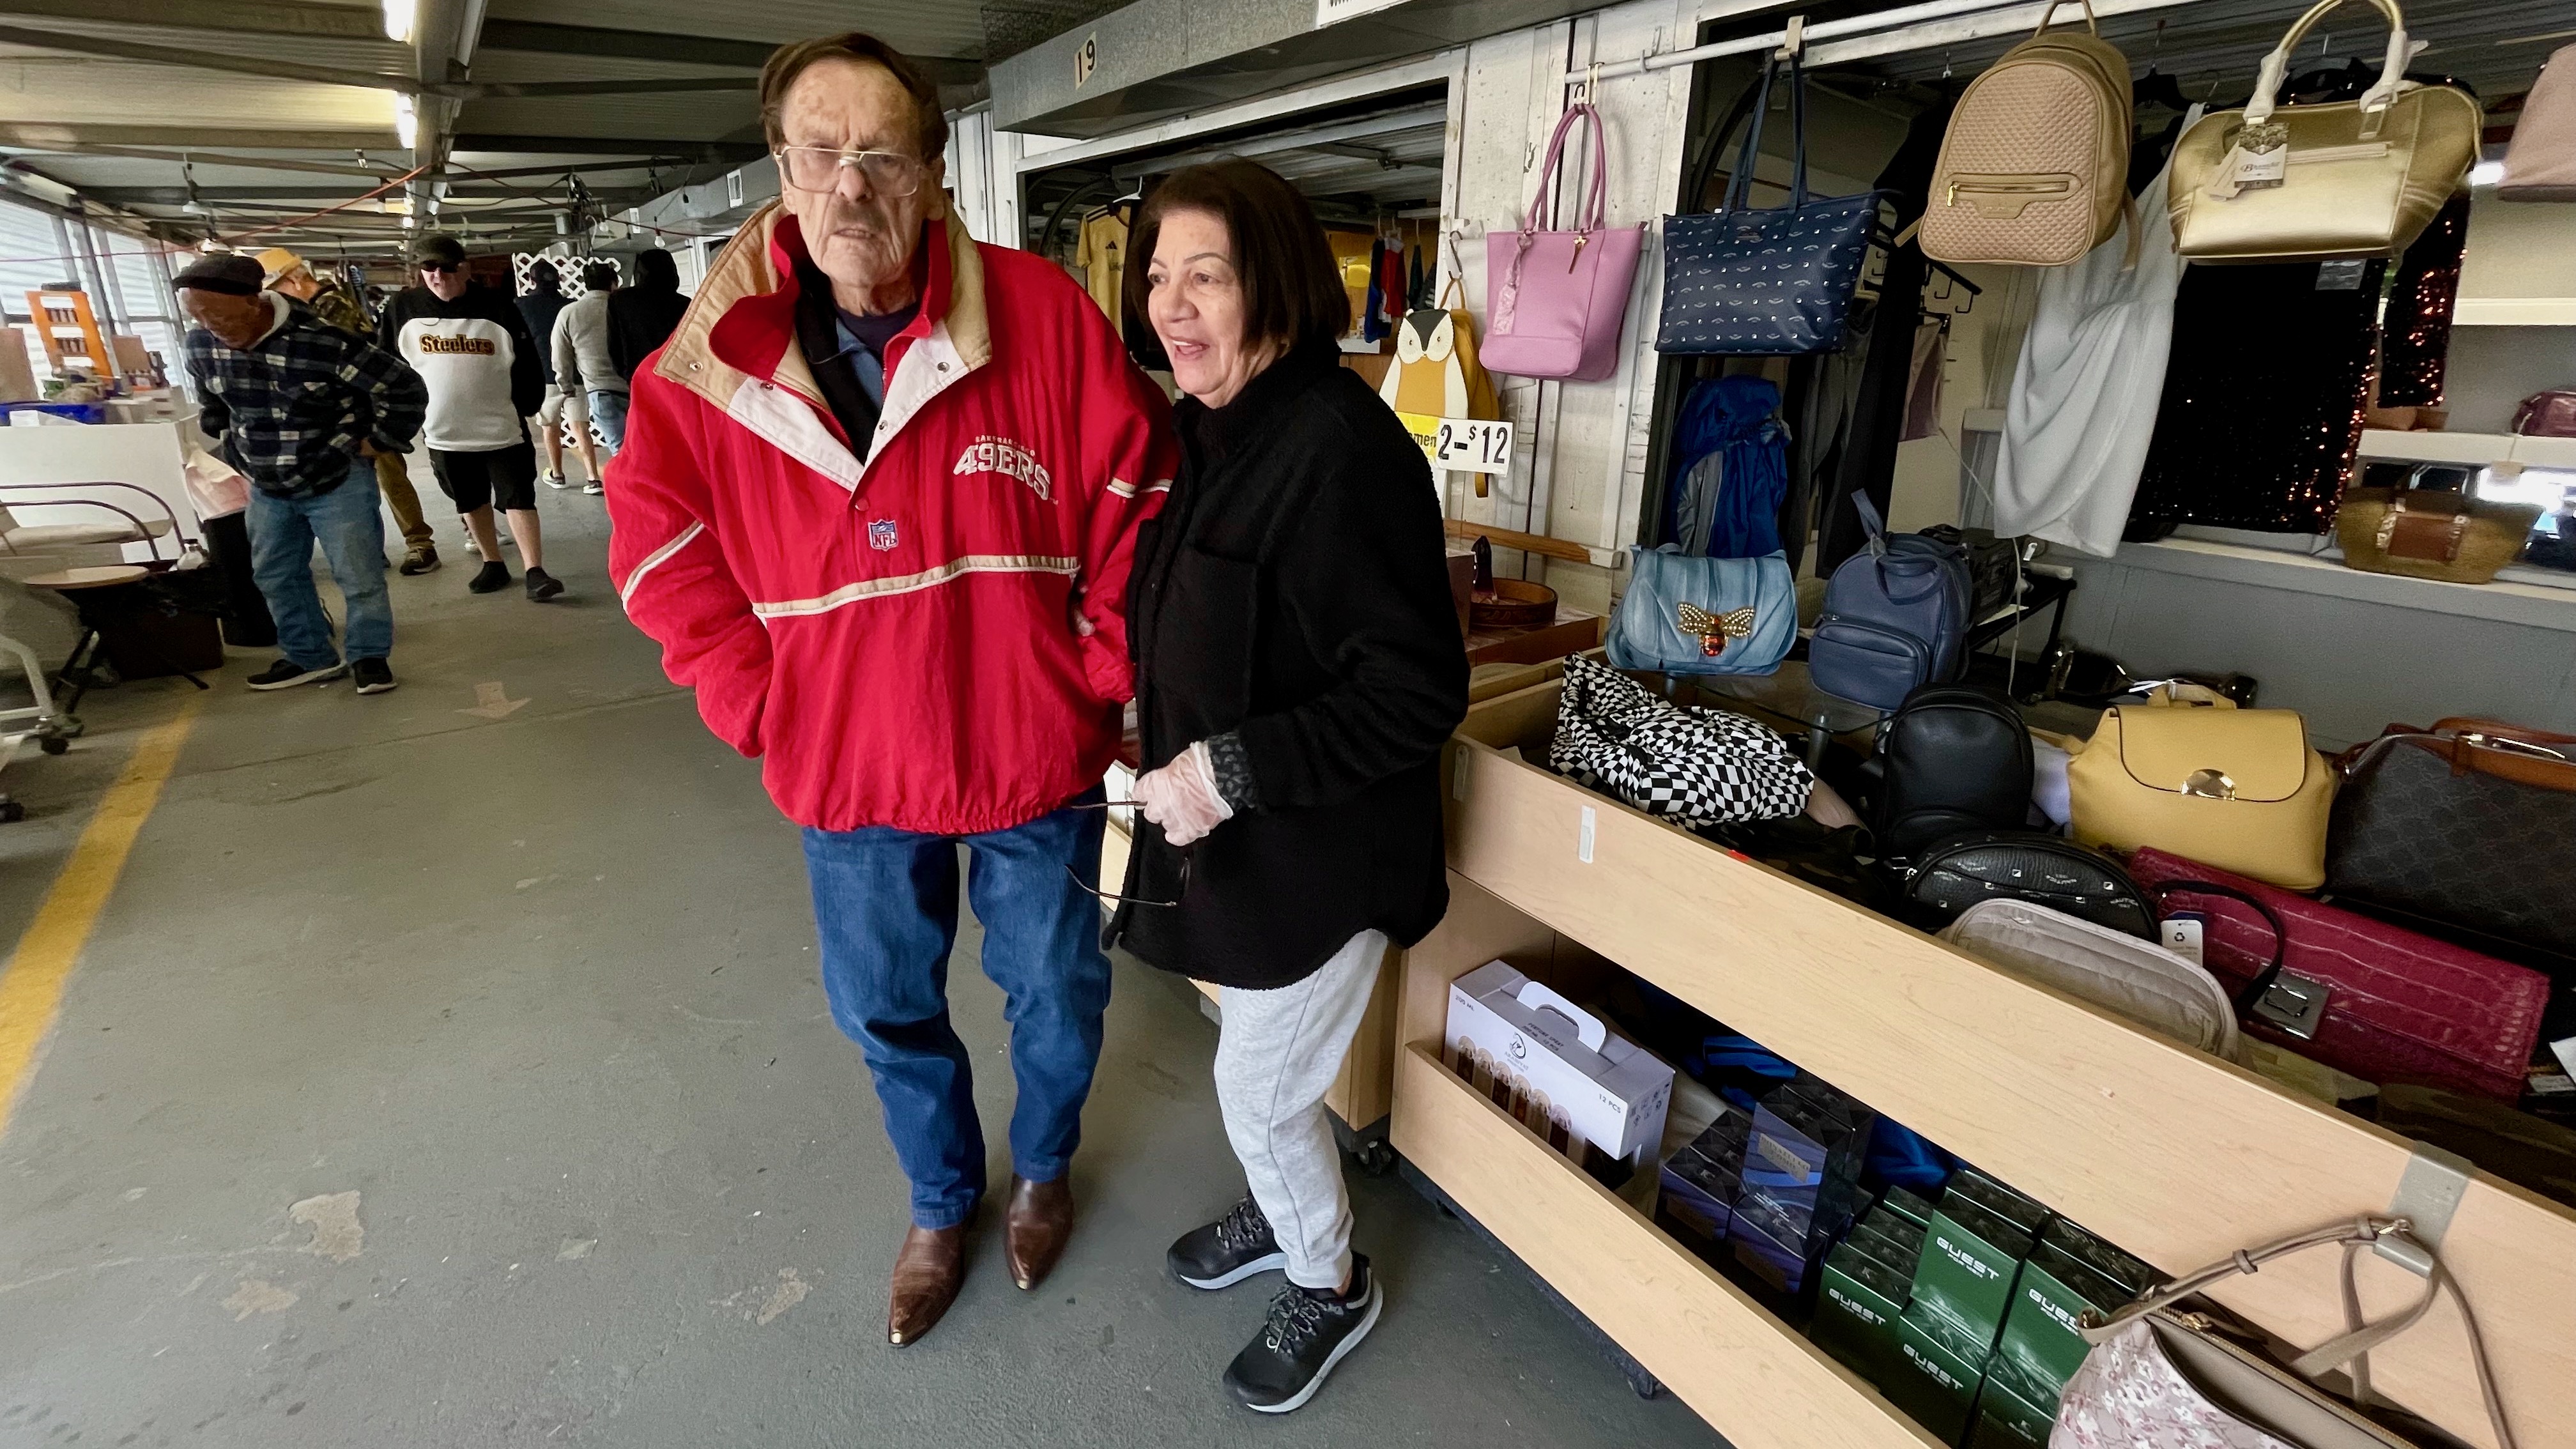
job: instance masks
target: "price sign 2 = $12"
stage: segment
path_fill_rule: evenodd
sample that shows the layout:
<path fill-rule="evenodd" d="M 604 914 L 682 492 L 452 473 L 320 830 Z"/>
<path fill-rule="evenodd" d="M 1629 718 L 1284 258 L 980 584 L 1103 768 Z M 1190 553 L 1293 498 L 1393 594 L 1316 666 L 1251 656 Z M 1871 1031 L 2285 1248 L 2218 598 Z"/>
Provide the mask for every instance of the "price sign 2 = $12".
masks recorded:
<path fill-rule="evenodd" d="M 1435 469 L 1502 475 L 1509 470 L 1513 447 L 1513 426 L 1509 421 L 1445 418 L 1406 413 L 1399 415 Z"/>

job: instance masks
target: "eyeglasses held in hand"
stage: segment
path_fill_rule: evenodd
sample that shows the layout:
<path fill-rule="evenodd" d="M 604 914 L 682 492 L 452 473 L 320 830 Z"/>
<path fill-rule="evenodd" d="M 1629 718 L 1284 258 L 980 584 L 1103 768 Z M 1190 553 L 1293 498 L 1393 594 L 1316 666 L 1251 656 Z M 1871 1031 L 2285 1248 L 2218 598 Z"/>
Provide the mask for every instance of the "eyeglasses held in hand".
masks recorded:
<path fill-rule="evenodd" d="M 1180 899 L 1165 901 L 1149 900 L 1102 891 L 1085 881 L 1069 863 L 1065 869 L 1078 887 L 1099 899 L 1116 904 L 1170 908 L 1181 905 Z M 1193 857 L 1189 847 L 1176 847 L 1181 853 L 1181 867 L 1174 893 L 1176 897 L 1186 897 Z M 1132 800 L 1079 802 L 1060 807 L 1069 810 L 1141 808 L 1139 802 Z"/>
<path fill-rule="evenodd" d="M 811 193 L 835 190 L 842 167 L 858 168 L 871 191 L 892 198 L 909 197 L 919 190 L 926 169 L 920 160 L 900 153 L 877 150 L 843 150 L 828 147 L 786 146 L 775 153 L 782 176 L 788 184 Z"/>

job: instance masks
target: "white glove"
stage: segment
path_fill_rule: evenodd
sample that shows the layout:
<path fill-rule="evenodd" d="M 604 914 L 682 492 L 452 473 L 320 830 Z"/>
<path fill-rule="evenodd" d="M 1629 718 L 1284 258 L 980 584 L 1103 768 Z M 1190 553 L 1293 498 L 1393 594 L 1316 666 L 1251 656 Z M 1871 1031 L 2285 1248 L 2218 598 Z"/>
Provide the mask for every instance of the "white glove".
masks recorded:
<path fill-rule="evenodd" d="M 1177 847 L 1193 844 L 1235 813 L 1217 791 L 1207 745 L 1200 741 L 1173 759 L 1169 764 L 1140 776 L 1133 785 L 1133 797 L 1147 819 L 1161 827 L 1170 843 Z"/>

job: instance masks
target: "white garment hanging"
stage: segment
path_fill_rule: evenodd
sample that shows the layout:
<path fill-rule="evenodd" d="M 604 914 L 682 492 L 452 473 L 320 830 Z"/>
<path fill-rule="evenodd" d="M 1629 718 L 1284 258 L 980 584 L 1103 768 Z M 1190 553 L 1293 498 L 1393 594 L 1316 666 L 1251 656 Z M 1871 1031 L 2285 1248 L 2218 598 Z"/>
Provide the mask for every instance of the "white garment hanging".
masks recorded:
<path fill-rule="evenodd" d="M 2035 537 L 2098 557 L 2112 556 L 2120 542 L 2151 442 L 2169 355 L 2174 303 L 2183 266 L 2166 213 L 2171 160 L 2136 200 L 2135 220 L 2072 265 L 2042 272 L 2035 312 L 2015 370 L 1994 484 L 1993 528 L 1999 537 Z M 2141 228 L 2136 266 L 2124 270 L 2130 225 Z M 2204 108 L 2194 105 L 2182 125 L 2186 131 Z"/>

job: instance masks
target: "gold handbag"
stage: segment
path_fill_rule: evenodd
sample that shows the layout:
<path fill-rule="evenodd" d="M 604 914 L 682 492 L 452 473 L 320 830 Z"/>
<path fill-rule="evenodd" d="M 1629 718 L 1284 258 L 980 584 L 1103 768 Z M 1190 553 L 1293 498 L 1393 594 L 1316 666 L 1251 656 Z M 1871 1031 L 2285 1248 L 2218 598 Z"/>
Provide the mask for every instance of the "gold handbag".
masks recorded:
<path fill-rule="evenodd" d="M 2324 882 L 2327 823 L 2336 776 L 2329 762 L 2308 745 L 2302 717 L 2288 710 L 2242 710 L 2210 691 L 2198 690 L 2179 703 L 2162 698 L 2106 710 L 2094 735 L 2075 753 L 2069 769 L 2073 835 L 2079 842 L 2125 852 L 2146 846 L 2291 890 L 2312 890 Z"/>
<path fill-rule="evenodd" d="M 2541 507 L 2478 500 L 2458 493 L 2370 487 L 2350 489 L 2342 497 L 2335 527 L 2346 565 L 2357 570 L 2472 584 L 2486 584 L 2519 556 L 2541 512 Z"/>
<path fill-rule="evenodd" d="M 2388 256 L 2406 248 L 2463 182 L 2481 143 L 2482 112 L 2476 100 L 2454 87 L 2418 85 L 2403 78 L 2411 47 L 2396 0 L 2372 0 L 2392 28 L 2380 79 L 2355 102 L 2282 106 L 2277 102 L 2294 52 L 2309 30 L 2344 0 L 2319 0 L 2264 59 L 2248 106 L 2203 117 L 2180 138 L 2173 153 L 2169 208 L 2180 255 L 2207 263 Z"/>

